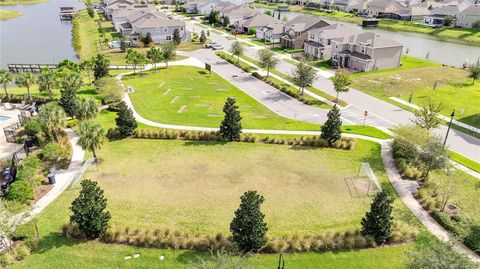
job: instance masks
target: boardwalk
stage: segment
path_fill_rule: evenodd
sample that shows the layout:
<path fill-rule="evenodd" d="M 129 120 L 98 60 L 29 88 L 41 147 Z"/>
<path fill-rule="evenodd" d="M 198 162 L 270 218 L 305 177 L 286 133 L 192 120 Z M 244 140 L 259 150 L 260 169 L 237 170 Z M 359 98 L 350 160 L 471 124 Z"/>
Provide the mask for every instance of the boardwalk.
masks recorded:
<path fill-rule="evenodd" d="M 9 71 L 14 73 L 21 72 L 30 72 L 37 73 L 41 71 L 43 69 L 50 69 L 48 70 L 53 71 L 57 68 L 57 64 L 7 64 L 8 69 Z M 132 65 L 110 65 L 108 70 L 133 70 L 134 66 Z M 137 69 L 143 69 L 143 65 L 139 65 L 135 67 Z"/>

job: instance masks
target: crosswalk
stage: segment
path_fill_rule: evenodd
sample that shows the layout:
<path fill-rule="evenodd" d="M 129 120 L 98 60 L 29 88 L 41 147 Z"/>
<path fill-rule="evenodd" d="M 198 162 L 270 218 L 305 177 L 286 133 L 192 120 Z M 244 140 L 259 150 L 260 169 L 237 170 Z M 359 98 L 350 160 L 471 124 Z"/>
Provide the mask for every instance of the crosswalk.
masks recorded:
<path fill-rule="evenodd" d="M 346 108 L 341 110 L 341 116 L 346 120 L 351 122 L 351 124 L 359 125 L 363 125 L 381 127 L 391 127 L 391 124 L 374 115 L 373 116 L 370 112 L 365 118 L 364 113 L 365 111 L 353 106 L 350 106 Z"/>

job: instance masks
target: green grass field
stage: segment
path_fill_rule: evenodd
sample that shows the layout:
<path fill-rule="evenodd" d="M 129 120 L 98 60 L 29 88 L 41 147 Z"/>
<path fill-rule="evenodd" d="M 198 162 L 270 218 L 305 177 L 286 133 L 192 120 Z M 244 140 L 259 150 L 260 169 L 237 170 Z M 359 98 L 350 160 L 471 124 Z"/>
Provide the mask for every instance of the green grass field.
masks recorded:
<path fill-rule="evenodd" d="M 383 171 L 383 166 L 379 157 L 379 145 L 366 141 L 357 141 L 356 149 L 352 151 L 329 149 L 312 149 L 273 145 L 242 143 L 209 143 L 181 141 L 130 139 L 107 143 L 98 154 L 102 161 L 97 172 L 88 172 L 85 177 L 97 180 L 105 191 L 113 218 L 111 222 L 115 225 L 148 228 L 174 228 L 196 232 L 211 234 L 218 232 L 228 232 L 228 225 L 239 202 L 239 198 L 243 192 L 252 189 L 257 190 L 267 198 L 263 208 L 272 235 L 316 233 L 323 230 L 342 230 L 360 227 L 360 219 L 368 209 L 371 197 L 352 198 L 344 180 L 345 177 L 356 175 L 360 161 L 369 161 L 385 188 L 391 189 Z M 413 224 L 417 223 L 399 200 L 395 204 L 395 217 Z"/>
<path fill-rule="evenodd" d="M 449 151 L 449 153 L 451 157 L 452 160 L 458 163 L 475 171 L 480 173 L 480 163 L 476 162 L 475 161 L 461 155 L 452 151 Z"/>
<path fill-rule="evenodd" d="M 384 70 L 378 71 L 354 74 L 352 87 L 356 89 L 360 90 L 396 105 L 399 105 L 388 97 L 396 97 L 408 101 L 411 94 L 413 103 L 417 105 L 427 104 L 430 97 L 436 103 L 443 103 L 443 108 L 441 113 L 448 116 L 454 108 L 457 115 L 456 119 L 460 121 L 473 126 L 480 127 L 480 111 L 478 108 L 478 100 L 480 100 L 480 86 L 472 84 L 471 80 L 467 79 L 467 72 L 463 69 L 441 66 L 441 65 L 409 57 L 403 57 L 402 61 L 403 66 L 397 69 Z M 438 85 L 434 91 L 435 82 Z"/>
<path fill-rule="evenodd" d="M 42 3 L 42 2 L 46 2 L 49 0 L 3 0 L 1 1 L 0 2 L 0 6 L 15 5 L 33 4 Z"/>
<path fill-rule="evenodd" d="M 4 10 L 0 9 L 0 21 L 4 21 L 15 18 L 22 15 L 20 12 L 12 10 Z"/>
<path fill-rule="evenodd" d="M 137 112 L 144 117 L 150 120 L 162 123 L 196 126 L 213 127 L 218 127 L 223 117 L 222 109 L 227 97 L 234 97 L 237 101 L 242 117 L 242 124 L 244 128 L 311 130 L 320 130 L 318 125 L 286 119 L 276 114 L 219 76 L 207 74 L 201 68 L 182 66 L 172 66 L 167 69 L 161 69 L 156 73 L 150 72 L 142 77 L 138 76 L 128 76 L 123 79 L 124 84 L 133 86 L 136 90 L 130 96 Z"/>

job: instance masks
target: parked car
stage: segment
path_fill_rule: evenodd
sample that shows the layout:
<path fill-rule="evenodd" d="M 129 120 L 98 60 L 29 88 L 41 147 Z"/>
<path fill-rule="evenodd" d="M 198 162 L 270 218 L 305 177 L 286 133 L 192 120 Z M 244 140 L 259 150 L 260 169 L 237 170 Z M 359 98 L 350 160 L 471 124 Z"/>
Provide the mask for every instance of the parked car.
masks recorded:
<path fill-rule="evenodd" d="M 212 42 L 208 44 L 205 46 L 208 48 L 210 48 L 214 50 L 220 50 L 224 49 L 224 46 L 216 42 Z"/>
<path fill-rule="evenodd" d="M 239 34 L 243 34 L 246 32 L 242 29 L 233 29 L 231 32 L 231 34 L 235 35 Z"/>

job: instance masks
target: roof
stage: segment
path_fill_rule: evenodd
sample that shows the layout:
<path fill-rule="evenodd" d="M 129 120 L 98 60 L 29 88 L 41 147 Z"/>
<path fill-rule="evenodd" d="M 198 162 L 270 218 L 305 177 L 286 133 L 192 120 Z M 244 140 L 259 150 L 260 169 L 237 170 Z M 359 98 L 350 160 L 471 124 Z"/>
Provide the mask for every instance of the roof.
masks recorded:
<path fill-rule="evenodd" d="M 258 13 L 255 9 L 248 7 L 244 5 L 240 5 L 242 6 L 236 6 L 235 8 L 227 10 L 222 10 L 224 16 L 232 17 L 237 16 L 242 16 L 247 17 L 245 16 L 250 16 L 254 15 Z"/>
<path fill-rule="evenodd" d="M 215 6 L 214 9 L 215 11 L 224 12 L 225 10 L 229 10 L 234 8 L 238 6 L 234 4 L 229 2 L 221 2 Z"/>
<path fill-rule="evenodd" d="M 265 26 L 269 24 L 281 23 L 281 21 L 271 16 L 265 14 L 261 14 L 257 13 L 251 17 L 243 20 L 239 23 L 245 27 L 261 27 Z"/>
<path fill-rule="evenodd" d="M 402 44 L 397 42 L 393 40 L 382 36 L 373 32 L 363 32 L 363 33 L 356 35 L 352 43 L 356 43 L 365 44 L 369 46 L 370 47 L 376 48 L 389 47 L 394 47 L 403 46 Z"/>
<path fill-rule="evenodd" d="M 456 14 L 460 13 L 462 9 L 461 8 L 459 5 L 447 5 L 441 7 L 435 8 L 431 10 L 430 9 L 430 14 L 441 15 Z"/>
<path fill-rule="evenodd" d="M 134 4 L 135 2 L 135 0 L 105 0 L 103 1 L 107 6 L 109 5 L 116 4 L 114 3 L 120 2 Z"/>
<path fill-rule="evenodd" d="M 305 41 L 305 43 L 304 44 L 309 46 L 318 48 L 323 47 L 325 47 L 320 43 L 312 41 Z"/>
<path fill-rule="evenodd" d="M 158 12 L 142 11 L 134 11 L 128 14 L 127 13 L 126 19 L 131 23 L 133 23 L 143 18 L 147 19 L 152 18 L 159 18 L 157 17 L 165 18 L 167 17 L 166 14 Z"/>
<path fill-rule="evenodd" d="M 120 28 L 125 30 L 128 29 L 132 29 L 132 25 L 128 22 L 126 22 L 119 25 Z"/>
<path fill-rule="evenodd" d="M 333 24 L 320 28 L 314 29 L 308 32 L 310 34 L 320 34 L 325 38 L 331 39 L 336 38 L 344 37 L 352 35 L 361 33 L 361 30 L 356 29 L 351 27 L 348 27 L 343 24 Z"/>
<path fill-rule="evenodd" d="M 473 5 L 467 8 L 461 12 L 462 15 L 475 16 L 480 16 L 480 4 L 475 4 L 477 5 Z"/>
<path fill-rule="evenodd" d="M 374 7 L 384 9 L 389 7 L 393 5 L 394 6 L 397 8 L 403 8 L 403 6 L 398 2 L 394 0 L 374 0 L 368 3 L 367 2 L 367 7 Z"/>
<path fill-rule="evenodd" d="M 358 58 L 364 60 L 371 60 L 371 57 L 369 56 L 368 55 L 353 51 L 341 51 L 340 54 L 344 54 L 349 55 L 353 57 Z"/>
<path fill-rule="evenodd" d="M 133 23 L 134 26 L 138 28 L 150 28 L 176 26 L 185 26 L 185 22 L 183 20 L 177 19 L 170 19 L 159 17 L 154 17 L 156 18 L 145 19 L 141 19 Z"/>
<path fill-rule="evenodd" d="M 314 25 L 322 21 L 326 24 L 324 25 L 328 25 L 330 24 L 324 21 L 320 18 L 310 17 L 312 16 L 306 16 L 300 15 L 289 21 L 283 26 L 286 28 L 290 28 L 297 32 L 301 32 L 307 30 L 313 26 Z"/>
<path fill-rule="evenodd" d="M 272 23 L 265 26 L 268 30 L 272 32 L 272 34 L 280 34 L 284 31 L 283 30 L 284 23 L 280 21 L 281 22 Z"/>

